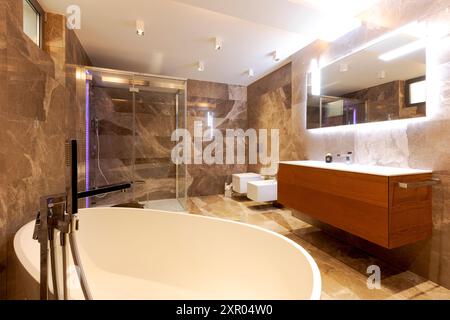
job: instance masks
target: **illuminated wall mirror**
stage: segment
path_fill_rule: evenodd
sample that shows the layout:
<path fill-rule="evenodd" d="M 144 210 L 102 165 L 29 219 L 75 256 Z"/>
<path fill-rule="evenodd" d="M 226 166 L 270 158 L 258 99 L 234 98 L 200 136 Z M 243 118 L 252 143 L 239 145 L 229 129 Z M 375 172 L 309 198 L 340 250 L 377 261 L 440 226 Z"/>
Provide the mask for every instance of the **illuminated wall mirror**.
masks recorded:
<path fill-rule="evenodd" d="M 307 124 L 308 129 L 358 124 L 403 119 L 426 116 L 426 42 L 424 29 L 419 23 L 413 23 L 380 38 L 351 54 L 332 62 L 328 65 L 319 67 L 316 61 L 312 62 L 311 71 L 308 75 Z"/>

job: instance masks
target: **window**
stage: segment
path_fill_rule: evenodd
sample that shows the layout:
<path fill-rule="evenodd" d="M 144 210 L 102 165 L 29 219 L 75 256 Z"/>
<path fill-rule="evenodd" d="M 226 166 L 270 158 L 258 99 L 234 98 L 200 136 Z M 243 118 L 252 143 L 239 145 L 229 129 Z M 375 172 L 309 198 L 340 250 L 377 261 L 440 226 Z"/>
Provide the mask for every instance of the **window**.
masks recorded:
<path fill-rule="evenodd" d="M 31 40 L 41 47 L 42 45 L 42 36 L 43 16 L 44 12 L 39 4 L 36 0 L 23 0 L 23 28 L 24 32 L 27 36 L 31 38 Z"/>
<path fill-rule="evenodd" d="M 406 96 L 406 106 L 411 107 L 423 105 L 426 103 L 426 81 L 425 77 L 421 77 L 405 81 L 406 88 L 405 92 Z"/>

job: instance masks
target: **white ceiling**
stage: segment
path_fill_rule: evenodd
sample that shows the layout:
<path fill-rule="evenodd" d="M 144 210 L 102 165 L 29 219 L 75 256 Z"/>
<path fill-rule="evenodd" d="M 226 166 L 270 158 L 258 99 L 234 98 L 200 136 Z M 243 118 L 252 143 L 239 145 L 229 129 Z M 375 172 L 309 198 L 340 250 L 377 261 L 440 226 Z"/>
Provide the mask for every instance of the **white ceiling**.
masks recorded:
<path fill-rule="evenodd" d="M 39 0 L 45 11 L 64 14 L 69 5 L 77 5 L 81 7 L 82 19 L 81 29 L 76 32 L 95 66 L 132 71 L 235 84 L 247 85 L 284 63 L 292 54 L 316 39 L 323 27 L 333 28 L 328 10 L 324 10 L 323 3 L 338 0 L 324 0 L 316 1 L 323 6 L 315 7 L 311 0 L 69 0 Z M 143 20 L 145 24 L 145 37 L 136 36 L 136 20 Z M 217 36 L 223 40 L 223 50 L 215 52 L 213 38 Z M 281 61 L 277 63 L 272 59 L 272 52 L 279 50 Z M 200 60 L 205 62 L 205 72 L 197 71 L 197 64 Z M 249 78 L 246 73 L 249 68 L 254 69 L 255 78 Z M 341 0 L 349 6 L 363 0 Z M 348 11 L 353 15 L 360 13 Z"/>

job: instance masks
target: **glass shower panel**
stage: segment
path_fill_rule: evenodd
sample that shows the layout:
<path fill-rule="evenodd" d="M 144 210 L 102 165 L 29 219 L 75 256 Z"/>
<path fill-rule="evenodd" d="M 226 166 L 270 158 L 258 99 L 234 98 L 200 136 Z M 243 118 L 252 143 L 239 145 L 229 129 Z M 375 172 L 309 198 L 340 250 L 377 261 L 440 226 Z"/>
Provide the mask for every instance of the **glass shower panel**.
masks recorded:
<path fill-rule="evenodd" d="M 86 146 L 86 179 L 89 189 L 111 184 L 133 181 L 132 192 L 111 194 L 100 198 L 91 199 L 87 205 L 94 206 L 114 205 L 140 207 L 180 211 L 186 208 L 186 166 L 174 163 L 171 158 L 171 153 L 177 142 L 171 140 L 172 133 L 178 128 L 186 128 L 186 81 L 183 80 L 97 68 L 87 68 L 87 88 L 86 111 L 88 120 Z"/>
<path fill-rule="evenodd" d="M 118 74 L 112 71 L 98 70 L 90 70 L 89 90 L 89 103 L 86 107 L 89 114 L 90 124 L 89 138 L 86 147 L 89 156 L 86 160 L 89 174 L 86 178 L 89 185 L 89 189 L 133 180 L 133 144 L 134 140 L 133 129 L 133 107 L 134 100 L 133 93 L 129 91 L 132 80 L 132 76 L 124 74 Z M 132 193 L 114 193 L 90 199 L 90 206 L 110 205 L 128 203 L 134 199 Z"/>
<path fill-rule="evenodd" d="M 179 211 L 185 209 L 185 202 L 184 192 L 179 192 L 180 185 L 186 185 L 182 181 L 186 175 L 180 175 L 180 165 L 173 162 L 171 156 L 177 142 L 171 140 L 172 134 L 180 125 L 180 110 L 185 114 L 185 105 L 178 102 L 185 97 L 185 81 L 158 77 L 150 77 L 142 75 L 135 75 L 134 82 L 136 115 L 135 119 L 136 125 L 136 153 L 135 157 L 136 193 L 137 199 L 148 207 Z"/>
<path fill-rule="evenodd" d="M 183 163 L 177 165 L 177 184 L 176 188 L 177 198 L 180 203 L 185 210 L 187 209 L 187 165 Z M 187 129 L 187 100 L 186 87 L 182 90 L 180 89 L 177 93 L 177 118 L 176 129 Z"/>
<path fill-rule="evenodd" d="M 135 79 L 135 122 L 136 126 L 135 155 L 135 196 L 138 201 L 145 203 L 160 200 L 168 200 L 172 199 L 176 202 L 176 164 L 171 161 L 171 153 L 175 143 L 171 141 L 171 136 L 176 127 L 176 93 L 171 87 L 167 87 L 165 82 L 158 79 L 154 79 L 138 75 Z"/>

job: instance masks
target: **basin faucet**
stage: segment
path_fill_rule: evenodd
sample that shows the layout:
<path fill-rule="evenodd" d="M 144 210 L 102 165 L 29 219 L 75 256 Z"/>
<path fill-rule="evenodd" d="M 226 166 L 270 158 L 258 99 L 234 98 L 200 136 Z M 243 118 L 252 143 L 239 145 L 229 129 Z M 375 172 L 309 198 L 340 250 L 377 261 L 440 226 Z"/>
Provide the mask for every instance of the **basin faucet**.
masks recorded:
<path fill-rule="evenodd" d="M 337 154 L 337 158 L 339 161 L 340 162 L 345 162 L 347 164 L 353 164 L 354 160 L 353 152 L 350 151 L 345 154 Z"/>
<path fill-rule="evenodd" d="M 352 164 L 353 162 L 353 152 L 348 152 L 345 157 L 345 160 L 346 164 Z"/>

